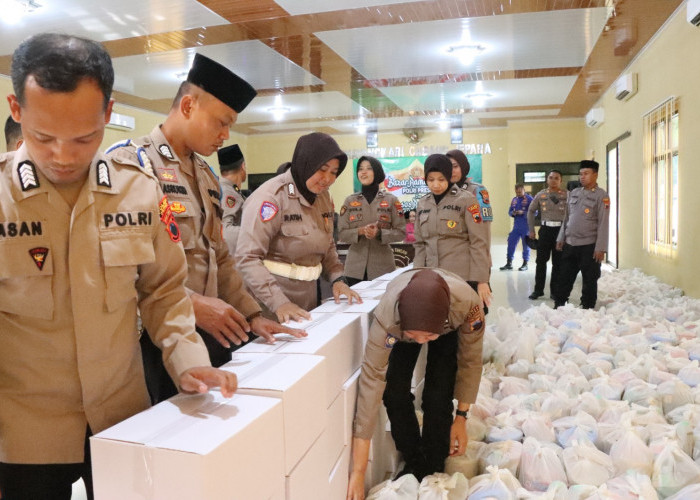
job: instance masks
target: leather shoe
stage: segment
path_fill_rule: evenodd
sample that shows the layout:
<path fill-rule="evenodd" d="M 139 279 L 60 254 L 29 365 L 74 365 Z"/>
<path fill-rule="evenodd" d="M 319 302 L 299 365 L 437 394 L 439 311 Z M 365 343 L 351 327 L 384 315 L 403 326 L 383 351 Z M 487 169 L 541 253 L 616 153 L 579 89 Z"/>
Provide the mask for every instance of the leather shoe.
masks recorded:
<path fill-rule="evenodd" d="M 534 292 L 530 294 L 528 298 L 531 300 L 536 300 L 544 295 L 542 292 Z"/>
<path fill-rule="evenodd" d="M 520 271 L 524 271 L 528 270 L 528 266 L 527 262 L 524 262 L 518 270 Z"/>
<path fill-rule="evenodd" d="M 507 263 L 507 264 L 499 268 L 499 269 L 503 271 L 504 270 L 512 270 L 513 268 L 511 264 L 512 263 Z"/>

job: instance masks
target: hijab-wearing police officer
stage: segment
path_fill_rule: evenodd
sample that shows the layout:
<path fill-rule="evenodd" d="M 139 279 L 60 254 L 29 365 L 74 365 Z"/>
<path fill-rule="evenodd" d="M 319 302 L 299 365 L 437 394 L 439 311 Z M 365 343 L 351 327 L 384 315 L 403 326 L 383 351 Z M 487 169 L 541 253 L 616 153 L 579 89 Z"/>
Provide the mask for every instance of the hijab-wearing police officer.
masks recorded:
<path fill-rule="evenodd" d="M 243 204 L 245 199 L 240 189 L 247 176 L 245 161 L 239 146 L 235 144 L 218 150 L 217 154 L 221 173 L 220 181 L 221 191 L 223 236 L 228 246 L 230 255 L 234 256 L 241 222 Z"/>
<path fill-rule="evenodd" d="M 555 307 L 563 306 L 568 300 L 578 272 L 582 274 L 582 287 L 581 306 L 585 309 L 593 309 L 597 301 L 597 281 L 600 276 L 601 263 L 607 251 L 610 201 L 607 192 L 597 185 L 599 164 L 591 160 L 582 160 L 580 164 L 579 176 L 581 185 L 568 195 L 567 212 L 557 238 L 557 249 L 562 251 L 560 276 L 555 285 Z"/>
<path fill-rule="evenodd" d="M 299 138 L 288 170 L 262 184 L 246 201 L 236 254 L 237 265 L 248 287 L 258 300 L 277 316 L 280 322 L 310 318 L 309 311 L 318 305 L 316 281 L 322 274 L 331 282 L 336 302 L 343 294 L 351 301 L 361 302 L 359 295 L 349 288 L 343 277 L 343 265 L 339 259 L 333 239 L 333 203 L 327 191 L 346 166 L 347 156 L 331 136 L 321 133 L 312 133 Z"/>
<path fill-rule="evenodd" d="M 22 42 L 12 56 L 13 95 L 8 97 L 13 118 L 20 123 L 25 141 L 16 153 L 0 154 L 0 426 L 0 492 L 9 500 L 70 500 L 73 482 L 83 477 L 91 499 L 92 489 L 88 436 L 101 431 L 149 407 L 149 401 L 140 360 L 137 331 L 137 307 L 154 343 L 162 348 L 167 370 L 182 391 L 205 392 L 208 386 L 220 385 L 225 396 L 236 390 L 236 376 L 211 367 L 202 339 L 195 333 L 194 313 L 184 287 L 187 269 L 177 224 L 155 178 L 138 167 L 113 163 L 98 151 L 112 108 L 111 94 L 114 77 L 110 56 L 98 42 L 61 34 L 38 34 Z"/>
<path fill-rule="evenodd" d="M 385 177 L 381 163 L 375 157 L 363 156 L 357 161 L 357 176 L 362 186 L 361 191 L 346 198 L 340 210 L 338 224 L 338 234 L 341 241 L 350 243 L 345 263 L 345 275 L 350 285 L 365 280 L 372 280 L 377 277 L 395 270 L 394 258 L 390 243 L 402 241 L 405 236 L 405 219 L 401 204 L 395 196 L 379 189 Z"/>
<path fill-rule="evenodd" d="M 485 324 L 480 298 L 461 277 L 441 269 L 414 269 L 402 273 L 390 283 L 375 310 L 362 364 L 354 424 L 353 461 L 347 496 L 348 500 L 361 500 L 364 496 L 364 477 L 368 461 L 369 448 L 382 395 L 391 424 L 392 436 L 407 465 L 401 473 L 413 473 L 420 481 L 423 476 L 444 470 L 444 462 L 448 455 L 460 455 L 465 452 L 468 438 L 466 428 L 469 406 L 475 402 L 481 377 L 483 335 Z M 422 399 L 423 419 L 422 434 L 417 421 L 411 388 L 413 367 L 423 344 L 427 344 L 428 352 L 425 383 Z M 394 363 L 395 350 L 404 348 L 410 353 L 402 363 Z M 453 398 L 458 400 L 457 412 L 453 418 Z"/>
<path fill-rule="evenodd" d="M 232 344 L 239 345 L 249 340 L 250 331 L 273 342 L 273 333 L 286 332 L 299 336 L 304 332 L 289 329 L 261 316 L 261 308 L 247 291 L 222 236 L 222 230 L 219 180 L 199 154 L 207 156 L 215 152 L 229 136 L 229 128 L 257 93 L 250 85 L 227 68 L 200 54 L 196 54 L 186 81 L 182 83 L 164 123 L 154 128 L 149 135 L 113 145 L 107 153 L 115 162 L 140 165 L 154 171 L 170 201 L 170 209 L 179 224 L 188 264 L 187 288 L 194 307 L 198 328 L 206 343 L 213 365 L 220 366 L 231 359 Z M 147 380 L 154 401 L 161 401 L 173 395 L 175 390 L 163 371 L 159 353 L 144 335 L 142 346 Z"/>

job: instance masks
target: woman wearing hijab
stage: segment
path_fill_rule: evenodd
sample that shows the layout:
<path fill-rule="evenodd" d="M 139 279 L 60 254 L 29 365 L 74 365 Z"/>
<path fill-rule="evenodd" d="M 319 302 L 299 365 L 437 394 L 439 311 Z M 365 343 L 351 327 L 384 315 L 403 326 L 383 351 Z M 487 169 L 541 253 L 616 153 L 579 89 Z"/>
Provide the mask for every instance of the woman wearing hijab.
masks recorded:
<path fill-rule="evenodd" d="M 370 280 L 395 270 L 393 252 L 389 244 L 393 242 L 402 241 L 405 236 L 405 220 L 401 204 L 396 197 L 379 189 L 385 178 L 381 163 L 375 157 L 363 156 L 357 161 L 357 176 L 362 186 L 360 192 L 350 195 L 344 202 L 340 210 L 338 225 L 339 240 L 350 243 L 345 265 L 345 275 L 350 285 L 366 280 Z"/>
<path fill-rule="evenodd" d="M 352 304 L 353 300 L 361 302 L 360 296 L 350 289 L 343 277 L 343 265 L 339 259 L 333 239 L 333 205 L 328 190 L 346 166 L 347 157 L 332 137 L 322 133 L 312 133 L 299 138 L 288 170 L 262 184 L 248 199 L 244 208 L 239 238 L 235 258 L 238 270 L 242 275 L 249 289 L 257 299 L 282 322 L 311 318 L 307 311 L 319 305 L 316 281 L 322 274 L 332 283 L 333 294 L 336 301 L 344 294 Z"/>
<path fill-rule="evenodd" d="M 466 427 L 470 405 L 475 402 L 481 377 L 483 332 L 485 325 L 480 298 L 461 277 L 440 269 L 415 269 L 402 273 L 389 284 L 374 313 L 361 369 L 353 434 L 353 463 L 347 494 L 347 500 L 362 500 L 371 438 L 373 434 L 382 395 L 391 424 L 391 435 L 406 464 L 400 475 L 412 472 L 420 482 L 423 476 L 444 470 L 444 462 L 448 455 L 461 455 L 465 452 L 468 438 Z M 423 344 L 427 344 L 428 354 L 422 403 L 423 417 L 422 434 L 417 420 L 412 395 L 410 391 L 414 365 Z M 394 363 L 397 349 L 405 350 L 404 362 Z M 458 400 L 457 412 L 453 418 L 453 398 Z"/>
<path fill-rule="evenodd" d="M 415 248 L 414 267 L 438 267 L 459 275 L 466 281 L 476 283 L 476 290 L 486 307 L 491 303 L 491 292 L 488 284 L 491 264 L 489 244 L 489 228 L 482 220 L 480 206 L 475 196 L 452 183 L 452 163 L 446 155 L 434 154 L 427 158 L 424 167 L 424 177 L 430 192 L 419 199 L 417 209 L 417 218 L 415 230 Z"/>

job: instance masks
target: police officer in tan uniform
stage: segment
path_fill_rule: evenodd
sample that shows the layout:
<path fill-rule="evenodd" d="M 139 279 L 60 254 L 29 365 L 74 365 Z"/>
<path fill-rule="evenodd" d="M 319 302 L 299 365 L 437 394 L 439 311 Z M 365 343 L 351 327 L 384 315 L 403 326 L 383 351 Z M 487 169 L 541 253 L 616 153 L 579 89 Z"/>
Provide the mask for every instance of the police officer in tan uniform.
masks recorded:
<path fill-rule="evenodd" d="M 546 278 L 547 263 L 551 254 L 552 264 L 552 271 L 550 281 L 550 296 L 554 296 L 554 285 L 558 278 L 559 273 L 561 252 L 556 250 L 556 240 L 566 212 L 567 192 L 561 188 L 562 176 L 561 172 L 557 170 L 551 170 L 547 176 L 547 187 L 536 194 L 528 209 L 527 219 L 529 228 L 529 235 L 530 239 L 535 239 L 535 228 L 536 214 L 540 215 L 541 225 L 538 235 L 536 264 L 535 287 L 528 299 L 535 300 L 544 295 L 544 289 Z"/>
<path fill-rule="evenodd" d="M 318 305 L 316 281 L 322 273 L 332 284 L 334 296 L 337 302 L 341 295 L 346 295 L 351 303 L 353 299 L 361 302 L 360 296 L 349 288 L 343 277 L 343 265 L 339 259 L 332 236 L 334 208 L 328 189 L 345 167 L 348 158 L 331 136 L 321 133 L 313 133 L 300 137 L 296 145 L 289 170 L 265 182 L 248 198 L 244 207 L 241 229 L 235 259 L 248 287 L 258 300 L 283 323 L 292 319 L 310 318 L 309 311 Z"/>
<path fill-rule="evenodd" d="M 402 473 L 413 473 L 420 481 L 424 475 L 442 471 L 447 455 L 460 455 L 465 452 L 468 439 L 466 429 L 469 407 L 475 402 L 481 378 L 483 336 L 485 324 L 480 298 L 461 277 L 443 270 L 414 269 L 402 273 L 390 283 L 374 313 L 362 365 L 354 424 L 353 463 L 347 498 L 351 500 L 361 500 L 364 496 L 364 476 L 368 461 L 369 448 L 382 395 L 391 423 L 392 438 L 407 464 Z M 423 343 L 429 346 L 422 406 L 424 414 L 421 435 L 410 390 L 413 368 L 410 363 L 393 365 L 393 350 L 404 347 L 411 351 L 414 364 Z M 458 400 L 457 412 L 453 419 L 453 398 Z M 392 363 L 387 366 L 391 355 Z"/>
<path fill-rule="evenodd" d="M 375 157 L 363 156 L 357 161 L 357 175 L 362 187 L 361 191 L 347 197 L 340 210 L 338 225 L 339 240 L 350 243 L 345 263 L 345 275 L 350 285 L 365 280 L 372 280 L 377 277 L 395 270 L 394 256 L 390 243 L 404 240 L 406 222 L 400 201 L 394 196 L 379 189 L 385 177 L 381 163 Z"/>
<path fill-rule="evenodd" d="M 8 116 L 5 125 L 4 132 L 6 144 L 6 152 L 16 151 L 20 147 L 23 142 L 21 127 L 17 122 L 15 122 L 12 116 Z"/>
<path fill-rule="evenodd" d="M 431 192 L 418 200 L 415 234 L 415 249 L 414 266 L 419 267 L 437 267 L 453 272 L 467 281 L 476 283 L 476 290 L 486 306 L 490 305 L 491 293 L 488 283 L 490 272 L 489 227 L 482 222 L 480 206 L 475 196 L 450 182 L 452 174 L 452 164 L 446 155 L 435 154 L 428 157 L 425 163 L 425 180 Z"/>
<path fill-rule="evenodd" d="M 204 392 L 208 386 L 221 385 L 223 394 L 230 395 L 236 388 L 235 375 L 211 368 L 204 345 L 195 330 L 192 306 L 185 292 L 186 260 L 179 241 L 180 232 L 156 179 L 138 167 L 116 165 L 97 152 L 113 106 L 110 98 L 114 75 L 108 53 L 96 42 L 65 35 L 39 34 L 24 41 L 13 54 L 12 71 L 14 94 L 8 97 L 13 118 L 21 124 L 25 142 L 16 153 L 0 154 L 0 489 L 7 500 L 70 500 L 73 483 L 82 476 L 92 499 L 88 437 L 150 406 L 138 348 L 137 306 L 154 342 L 162 348 L 167 370 L 183 391 Z"/>
<path fill-rule="evenodd" d="M 289 329 L 261 316 L 261 308 L 246 290 L 222 235 L 219 181 L 209 166 L 198 154 L 211 155 L 229 136 L 229 127 L 235 123 L 238 115 L 257 94 L 252 87 L 228 69 L 197 53 L 186 81 L 182 84 L 164 123 L 154 128 L 148 136 L 116 144 L 108 150 L 108 155 L 117 163 L 136 163 L 154 171 L 170 201 L 170 208 L 180 227 L 188 265 L 187 289 L 194 307 L 198 330 L 203 337 L 214 366 L 220 366 L 231 359 L 231 344 L 238 345 L 248 340 L 250 332 L 274 342 L 273 333 L 286 332 L 301 336 L 303 332 Z M 147 380 L 154 401 L 161 401 L 173 395 L 176 391 L 164 373 L 158 350 L 144 336 L 142 346 Z"/>
<path fill-rule="evenodd" d="M 555 285 L 555 308 L 566 304 L 579 271 L 582 276 L 582 287 L 581 306 L 585 309 L 593 309 L 597 301 L 597 281 L 600 276 L 601 263 L 604 259 L 608 243 L 609 211 L 610 202 L 607 192 L 597 185 L 599 164 L 591 160 L 581 160 L 579 175 L 581 186 L 571 191 L 568 197 L 567 212 L 557 238 L 557 249 L 562 251 L 560 276 Z"/>
<path fill-rule="evenodd" d="M 228 246 L 230 255 L 234 256 L 241 222 L 243 204 L 245 199 L 239 188 L 245 182 L 247 175 L 244 157 L 238 144 L 219 149 L 217 153 L 221 173 L 220 182 L 221 189 L 223 236 Z"/>

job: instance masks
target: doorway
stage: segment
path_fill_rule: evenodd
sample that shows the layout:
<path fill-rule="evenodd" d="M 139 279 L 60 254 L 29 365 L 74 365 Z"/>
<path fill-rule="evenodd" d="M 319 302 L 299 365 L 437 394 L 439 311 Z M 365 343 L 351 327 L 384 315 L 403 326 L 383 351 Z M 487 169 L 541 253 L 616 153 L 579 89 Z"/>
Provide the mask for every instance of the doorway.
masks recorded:
<path fill-rule="evenodd" d="M 579 181 L 579 162 L 557 162 L 555 163 L 520 163 L 516 164 L 516 183 L 525 185 L 525 192 L 533 196 L 541 190 L 546 188 L 546 177 L 548 172 L 553 169 L 558 170 L 562 173 L 562 188 L 566 189 L 568 181 Z"/>
<path fill-rule="evenodd" d="M 606 188 L 610 201 L 610 205 L 607 261 L 613 268 L 618 268 L 619 262 L 619 257 L 618 253 L 619 245 L 619 190 L 620 142 L 630 136 L 630 132 L 627 132 L 612 141 L 606 146 L 606 167 L 607 181 Z"/>

